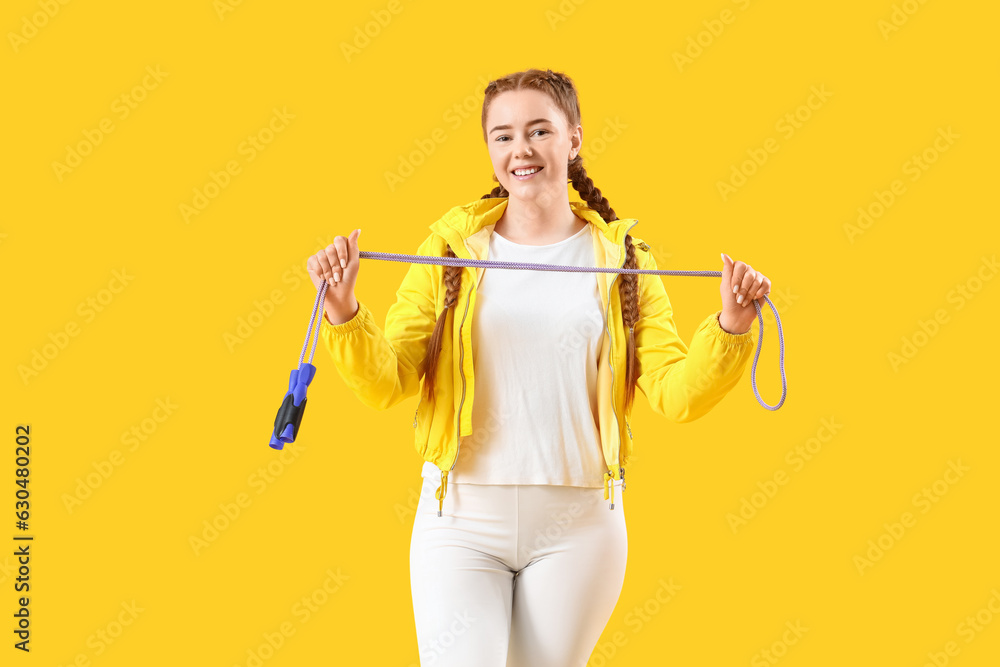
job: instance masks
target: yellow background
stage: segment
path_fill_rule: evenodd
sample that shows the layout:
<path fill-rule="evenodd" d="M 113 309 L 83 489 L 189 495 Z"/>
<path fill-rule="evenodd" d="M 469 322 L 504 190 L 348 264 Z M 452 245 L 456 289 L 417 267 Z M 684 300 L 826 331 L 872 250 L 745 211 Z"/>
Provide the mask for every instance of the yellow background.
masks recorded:
<path fill-rule="evenodd" d="M 410 2 L 310 3 L 156 3 L 71 1 L 48 18 L 42 1 L 12 0 L 2 10 L 3 188 L 0 252 L 4 320 L 2 502 L 2 664 L 159 664 L 246 665 L 282 624 L 294 630 L 264 665 L 416 665 L 418 657 L 409 586 L 408 550 L 421 461 L 412 448 L 415 397 L 383 414 L 364 407 L 345 387 L 321 344 L 296 458 L 279 467 L 267 438 L 301 348 L 315 293 L 303 270 L 309 254 L 360 226 L 362 250 L 412 253 L 441 213 L 484 195 L 494 184 L 478 118 L 487 81 L 530 66 L 566 72 L 581 91 L 585 165 L 620 217 L 632 217 L 663 268 L 720 270 L 723 251 L 768 275 L 786 336 L 787 401 L 776 413 L 760 407 L 749 374 L 709 416 L 688 425 L 669 423 L 636 395 L 635 449 L 626 492 L 630 558 L 623 592 L 589 665 L 755 665 L 773 650 L 782 665 L 924 665 L 932 656 L 961 667 L 996 665 L 1000 648 L 1000 572 L 997 568 L 996 336 L 999 287 L 987 262 L 997 251 L 997 7 L 977 2 L 689 2 L 685 3 L 523 2 L 483 5 Z M 31 653 L 13 650 L 14 430 L 31 425 Z M 720 304 L 717 279 L 664 276 L 683 339 Z M 356 292 L 382 323 L 407 265 L 364 261 Z M 780 397 L 777 330 L 765 303 L 764 348 L 757 367 L 758 388 L 771 405 Z M 779 148 L 726 198 L 718 186 L 771 137 Z M 241 170 L 189 221 L 180 212 L 231 160 Z M 858 236 L 844 231 L 898 179 L 906 189 Z M 107 118 L 114 128 L 67 174 L 53 168 Z M 242 144 L 268 126 L 277 108 L 294 116 L 251 161 Z M 237 501 L 243 493 L 250 503 L 199 551 L 190 542 Z M 735 533 L 728 520 L 746 498 L 761 506 Z M 66 506 L 82 481 L 112 467 L 85 500 Z M 797 470 L 786 455 L 810 442 L 818 452 Z M 753 496 L 780 470 L 788 479 L 771 497 Z M 897 540 L 887 531 L 906 511 L 916 520 Z M 880 540 L 889 547 L 867 568 L 856 564 Z M 419 162 L 400 184 L 387 183 L 402 161 Z M 797 111 L 805 119 L 789 137 L 778 122 Z M 346 577 L 332 595 L 319 594 L 330 572 Z M 667 603 L 656 601 L 662 581 L 681 587 Z M 954 141 L 937 154 L 934 139 L 949 127 Z M 960 478 L 945 475 L 951 460 L 969 468 Z M 227 343 L 255 312 L 249 336 Z M 305 619 L 301 599 L 325 599 Z M 831 95 L 808 109 L 812 86 Z M 123 117 L 120 97 L 143 98 Z M 894 366 L 907 340 L 917 354 Z M 905 171 L 926 150 L 926 171 Z M 808 629 L 791 644 L 786 623 Z M 258 469 L 282 470 L 262 487 Z M 146 429 L 143 441 L 122 440 L 133 429 Z M 926 486 L 936 501 L 914 502 Z M 437 131 L 433 152 L 418 149 Z"/>

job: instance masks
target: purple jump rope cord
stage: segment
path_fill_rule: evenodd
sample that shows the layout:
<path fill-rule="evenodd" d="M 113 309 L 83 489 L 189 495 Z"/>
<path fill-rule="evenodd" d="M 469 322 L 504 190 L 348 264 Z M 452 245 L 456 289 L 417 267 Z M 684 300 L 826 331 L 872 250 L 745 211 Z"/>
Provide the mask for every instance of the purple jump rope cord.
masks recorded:
<path fill-rule="evenodd" d="M 457 258 L 359 251 L 359 258 L 410 263 L 416 263 L 448 266 L 580 272 L 614 273 L 722 277 L 721 271 L 666 270 L 585 267 L 486 260 L 471 260 Z M 780 408 L 786 397 L 787 383 L 784 368 L 784 350 L 783 335 L 779 314 L 766 294 L 763 298 L 767 303 L 774 314 L 778 330 L 779 346 L 779 367 L 782 383 L 782 393 L 779 402 L 773 406 L 766 404 L 761 397 L 756 386 L 756 368 L 763 341 L 762 309 L 755 299 L 754 304 L 758 314 L 759 336 L 752 366 L 751 379 L 753 391 L 759 403 L 765 408 L 772 411 Z M 328 284 L 324 281 L 319 289 L 300 362 L 304 357 L 310 333 L 321 303 L 323 302 Z M 316 339 L 314 339 L 310 362 L 315 351 Z"/>

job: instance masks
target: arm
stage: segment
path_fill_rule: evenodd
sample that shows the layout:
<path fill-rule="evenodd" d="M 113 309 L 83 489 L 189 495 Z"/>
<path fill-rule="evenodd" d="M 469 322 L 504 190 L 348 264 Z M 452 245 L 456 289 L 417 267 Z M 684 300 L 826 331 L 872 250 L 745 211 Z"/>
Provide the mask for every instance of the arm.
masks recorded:
<path fill-rule="evenodd" d="M 396 293 L 396 302 L 388 309 L 384 332 L 375 322 L 372 314 L 363 302 L 358 302 L 358 309 L 352 318 L 335 325 L 324 315 L 320 330 L 320 335 L 341 376 L 362 403 L 379 410 L 384 410 L 419 392 L 422 369 L 429 340 L 436 322 L 436 297 L 442 278 L 441 267 L 413 262 Z M 423 256 L 441 254 L 434 247 L 441 244 L 432 233 L 416 251 Z"/>
<path fill-rule="evenodd" d="M 637 384 L 638 389 L 645 395 L 654 411 L 678 423 L 693 421 L 707 413 L 738 383 L 747 363 L 752 357 L 755 342 L 752 330 L 741 334 L 729 333 L 723 329 L 718 318 L 722 310 L 713 313 L 702 321 L 692 338 L 690 348 L 678 336 L 672 315 L 672 308 L 660 275 L 640 274 L 640 318 L 634 330 L 640 369 Z M 648 260 L 642 268 L 657 270 L 655 258 L 647 253 Z"/>

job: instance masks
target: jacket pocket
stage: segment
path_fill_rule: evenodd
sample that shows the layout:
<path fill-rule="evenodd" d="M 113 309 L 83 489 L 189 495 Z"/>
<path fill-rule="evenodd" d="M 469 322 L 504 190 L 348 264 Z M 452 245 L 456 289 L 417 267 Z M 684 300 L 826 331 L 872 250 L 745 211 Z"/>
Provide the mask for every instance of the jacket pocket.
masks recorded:
<path fill-rule="evenodd" d="M 429 443 L 430 427 L 433 417 L 433 413 L 434 401 L 425 399 L 421 390 L 420 399 L 415 414 L 413 425 L 415 432 L 415 439 L 414 444 L 417 451 L 421 457 L 425 456 Z"/>

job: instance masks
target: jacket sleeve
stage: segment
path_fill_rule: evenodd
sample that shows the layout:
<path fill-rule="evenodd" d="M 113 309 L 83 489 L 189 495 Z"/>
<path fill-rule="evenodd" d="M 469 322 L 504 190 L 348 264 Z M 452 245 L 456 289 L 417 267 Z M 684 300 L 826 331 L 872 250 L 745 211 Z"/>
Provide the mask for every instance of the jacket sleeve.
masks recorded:
<path fill-rule="evenodd" d="M 444 267 L 413 262 L 396 293 L 397 299 L 387 312 L 384 331 L 375 323 L 372 313 L 359 299 L 359 310 L 351 320 L 341 324 L 333 325 L 323 313 L 320 335 L 342 378 L 363 404 L 379 410 L 385 410 L 419 392 L 422 369 L 429 341 L 436 322 L 436 296 Z M 422 243 L 417 252 L 422 255 L 437 255 L 433 233 Z"/>
<path fill-rule="evenodd" d="M 742 334 L 731 334 L 722 329 L 719 319 L 720 309 L 703 320 L 693 335 L 689 349 L 678 336 L 672 315 L 672 308 L 660 275 L 640 274 L 640 317 L 634 330 L 639 368 L 637 387 L 645 395 L 654 411 L 677 423 L 690 422 L 708 413 L 739 381 L 748 361 L 752 358 L 755 344 L 754 329 Z M 642 268 L 657 270 L 655 258 L 647 252 L 648 260 Z"/>

